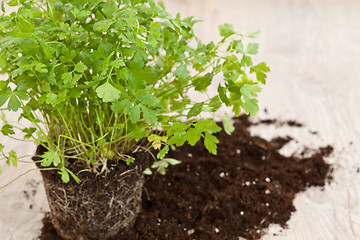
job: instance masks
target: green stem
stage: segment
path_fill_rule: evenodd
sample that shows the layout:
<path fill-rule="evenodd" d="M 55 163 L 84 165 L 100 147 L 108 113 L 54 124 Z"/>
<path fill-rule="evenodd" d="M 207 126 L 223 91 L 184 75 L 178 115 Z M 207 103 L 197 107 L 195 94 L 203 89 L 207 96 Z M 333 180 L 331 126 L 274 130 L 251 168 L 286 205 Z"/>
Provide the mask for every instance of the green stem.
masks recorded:
<path fill-rule="evenodd" d="M 0 187 L 0 190 L 8 186 L 17 180 L 30 172 L 38 170 L 42 171 L 51 170 L 60 170 L 57 168 L 50 168 L 42 169 L 34 168 L 36 169 L 31 169 L 21 174 L 6 184 Z"/>

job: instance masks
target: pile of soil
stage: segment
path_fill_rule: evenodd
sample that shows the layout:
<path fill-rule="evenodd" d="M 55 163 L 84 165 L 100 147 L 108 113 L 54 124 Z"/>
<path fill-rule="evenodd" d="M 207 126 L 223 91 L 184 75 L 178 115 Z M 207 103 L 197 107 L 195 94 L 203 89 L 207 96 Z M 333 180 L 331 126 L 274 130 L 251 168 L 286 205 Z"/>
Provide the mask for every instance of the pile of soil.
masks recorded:
<path fill-rule="evenodd" d="M 294 209 L 293 200 L 296 193 L 300 192 L 311 186 L 323 186 L 327 180 L 330 167 L 324 160 L 334 149 L 330 146 L 321 148 L 309 157 L 285 157 L 279 153 L 279 149 L 293 139 L 288 137 L 284 138 L 278 137 L 270 141 L 250 135 L 249 128 L 252 124 L 246 116 L 242 116 L 234 120 L 235 131 L 231 136 L 222 131 L 217 136 L 220 141 L 218 145 L 218 155 L 214 156 L 208 153 L 201 142 L 194 147 L 186 145 L 169 153 L 167 157 L 178 159 L 183 162 L 179 165 L 169 168 L 165 176 L 155 174 L 146 178 L 142 198 L 142 211 L 135 224 L 134 228 L 128 232 L 122 232 L 111 240 L 134 239 L 242 239 L 259 239 L 271 222 L 285 227 Z M 47 215 L 44 219 L 44 226 L 42 230 L 41 240 L 59 240 Z M 293 127 L 300 127 L 302 124 L 292 124 Z"/>

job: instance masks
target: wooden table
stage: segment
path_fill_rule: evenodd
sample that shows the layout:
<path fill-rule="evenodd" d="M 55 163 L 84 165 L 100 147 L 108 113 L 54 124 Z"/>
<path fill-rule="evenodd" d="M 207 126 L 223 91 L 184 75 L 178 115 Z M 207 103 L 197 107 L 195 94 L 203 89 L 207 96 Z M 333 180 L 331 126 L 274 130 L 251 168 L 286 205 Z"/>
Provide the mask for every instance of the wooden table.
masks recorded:
<path fill-rule="evenodd" d="M 360 175 L 358 171 L 360 164 L 359 146 L 360 142 L 360 79 L 359 75 L 360 65 L 360 1 L 352 0 L 292 0 L 167 0 L 166 5 L 171 13 L 181 12 L 183 17 L 193 15 L 205 21 L 196 25 L 196 31 L 203 40 L 219 40 L 217 26 L 225 22 L 233 23 L 237 31 L 244 33 L 259 29 L 261 33 L 256 41 L 260 43 L 259 61 L 265 60 L 272 70 L 260 98 L 261 109 L 267 108 L 268 113 L 260 112 L 259 118 L 274 118 L 286 120 L 296 120 L 306 126 L 300 129 L 267 127 L 254 128 L 253 133 L 268 138 L 277 135 L 290 135 L 299 140 L 299 144 L 291 144 L 283 150 L 284 154 L 290 154 L 304 146 L 316 147 L 329 144 L 335 146 L 335 153 L 326 160 L 334 165 L 334 181 L 323 189 L 311 188 L 297 195 L 294 203 L 297 210 L 292 216 L 289 222 L 289 228 L 281 231 L 278 226 L 271 226 L 268 233 L 262 239 L 335 240 L 360 239 Z M 39 173 L 34 170 L 0 192 L 0 226 L 1 240 L 26 240 L 35 238 L 40 230 L 43 213 L 49 209 L 46 200 Z M 0 186 L 11 180 L 13 176 L 34 168 L 33 164 L 22 164 L 17 168 L 5 168 L 0 178 Z M 12 146 L 24 154 L 31 155 L 34 151 L 33 143 L 18 143 L 14 142 Z M 15 120 L 15 115 L 10 113 L 6 115 Z M 317 135 L 310 134 L 309 131 L 318 131 Z M 9 141 L 0 136 L 0 142 Z M 274 232 L 280 235 L 273 236 Z"/>

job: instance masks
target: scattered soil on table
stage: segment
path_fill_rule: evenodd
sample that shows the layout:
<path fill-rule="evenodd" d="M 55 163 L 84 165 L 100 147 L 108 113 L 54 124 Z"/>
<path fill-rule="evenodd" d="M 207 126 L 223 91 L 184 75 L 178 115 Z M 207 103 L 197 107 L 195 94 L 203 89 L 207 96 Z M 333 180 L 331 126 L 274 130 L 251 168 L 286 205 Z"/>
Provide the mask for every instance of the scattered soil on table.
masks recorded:
<path fill-rule="evenodd" d="M 253 125 L 257 125 L 261 124 L 270 125 L 282 126 L 299 127 L 303 127 L 303 124 L 298 122 L 294 120 L 280 121 L 276 119 L 263 119 L 256 123 L 253 123 Z"/>
<path fill-rule="evenodd" d="M 330 146 L 321 148 L 309 157 L 285 157 L 279 153 L 279 149 L 288 142 L 293 141 L 291 137 L 282 138 L 278 137 L 269 142 L 259 137 L 251 136 L 248 129 L 253 124 L 244 116 L 234 119 L 235 132 L 230 136 L 223 132 L 219 133 L 218 156 L 209 154 L 201 142 L 193 147 L 186 145 L 173 151 L 166 156 L 182 160 L 182 164 L 168 168 L 166 176 L 156 174 L 147 177 L 143 192 L 142 211 L 136 222 L 135 227 L 129 232 L 120 233 L 111 240 L 134 239 L 217 239 L 221 240 L 254 239 L 259 239 L 271 222 L 285 227 L 294 209 L 293 200 L 296 193 L 300 192 L 311 186 L 324 186 L 330 167 L 324 160 L 334 149 Z M 44 226 L 40 240 L 54 240 L 58 239 L 47 215 L 44 219 Z"/>

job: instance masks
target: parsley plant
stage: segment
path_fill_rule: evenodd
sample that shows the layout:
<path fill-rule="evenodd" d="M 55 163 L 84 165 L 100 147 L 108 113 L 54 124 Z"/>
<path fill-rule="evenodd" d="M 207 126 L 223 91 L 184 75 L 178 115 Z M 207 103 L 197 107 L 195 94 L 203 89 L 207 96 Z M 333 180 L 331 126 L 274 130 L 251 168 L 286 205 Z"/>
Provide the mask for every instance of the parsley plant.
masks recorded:
<path fill-rule="evenodd" d="M 3 13 L 0 17 L 0 73 L 7 74 L 7 80 L 0 82 L 0 105 L 11 111 L 21 110 L 21 118 L 30 121 L 34 126 L 30 128 L 22 128 L 9 123 L 3 118 L 2 134 L 11 137 L 15 128 L 20 128 L 27 138 L 32 139 L 38 144 L 42 144 L 49 150 L 43 156 L 42 166 L 58 168 L 64 182 L 69 181 L 69 174 L 77 179 L 69 169 L 69 159 L 73 159 L 85 169 L 98 173 L 107 172 L 110 161 L 124 160 L 129 165 L 132 161 L 131 152 L 139 146 L 142 139 L 147 138 L 152 148 L 158 149 L 157 160 L 152 167 L 164 174 L 167 165 L 179 163 L 175 159 L 164 158 L 172 145 L 181 146 L 186 142 L 193 145 L 202 139 L 210 153 L 216 154 L 218 139 L 213 135 L 222 129 L 211 119 L 201 119 L 198 115 L 204 112 L 215 113 L 223 105 L 231 107 L 236 116 L 243 110 L 247 114 L 257 115 L 258 109 L 257 93 L 261 91 L 260 83 L 265 84 L 266 73 L 270 70 L 264 62 L 254 64 L 251 57 L 258 53 L 258 44 L 249 42 L 258 32 L 245 35 L 236 33 L 231 23 L 219 26 L 221 42 L 204 43 L 194 35 L 193 26 L 198 21 L 191 17 L 182 19 L 180 13 L 173 17 L 166 11 L 163 3 L 152 0 L 73 0 L 13 0 L 0 2 Z M 222 80 L 217 86 L 217 94 L 207 94 L 207 100 L 195 102 L 188 97 L 189 89 L 206 94 L 216 75 L 222 75 Z M 0 144 L 0 149 L 8 164 L 16 166 L 17 158 L 15 151 L 3 153 L 4 146 Z M 6 16 L 3 4 L 19 7 L 17 11 Z M 224 117 L 225 129 L 229 134 L 233 130 L 229 117 Z"/>

